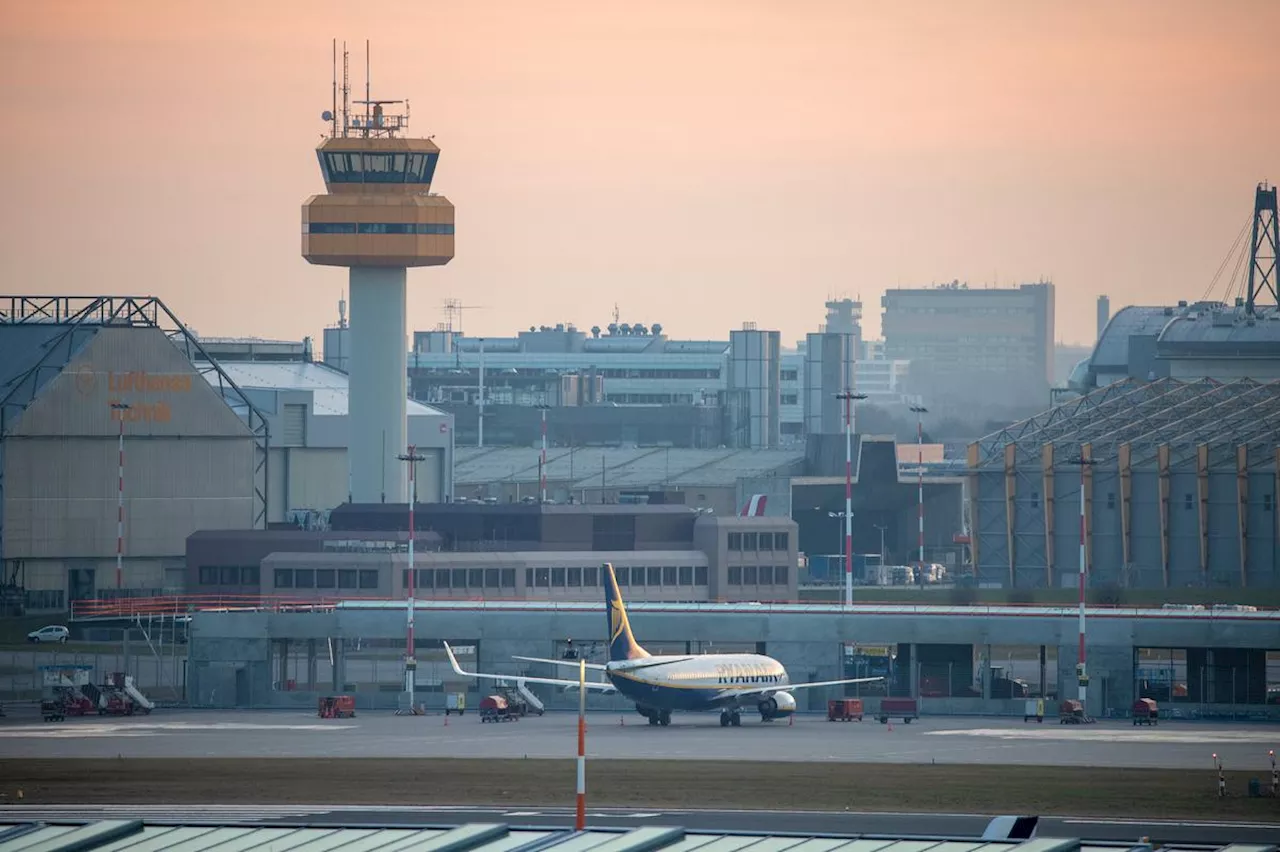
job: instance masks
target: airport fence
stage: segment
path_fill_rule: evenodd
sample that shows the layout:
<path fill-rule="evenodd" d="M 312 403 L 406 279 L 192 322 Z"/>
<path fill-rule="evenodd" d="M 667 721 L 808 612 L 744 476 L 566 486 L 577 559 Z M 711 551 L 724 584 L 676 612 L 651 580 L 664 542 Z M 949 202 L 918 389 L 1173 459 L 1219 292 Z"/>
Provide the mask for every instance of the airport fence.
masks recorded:
<path fill-rule="evenodd" d="M 134 653 L 88 652 L 49 650 L 0 651 L 0 702 L 11 704 L 38 701 L 52 689 L 52 682 L 46 680 L 60 673 L 69 678 L 75 670 L 82 671 L 91 683 L 102 684 L 114 673 L 121 672 L 133 677 L 135 685 L 142 693 L 159 705 L 179 705 L 186 702 L 187 657 L 185 649 L 172 645 L 172 652 L 167 648 Z"/>

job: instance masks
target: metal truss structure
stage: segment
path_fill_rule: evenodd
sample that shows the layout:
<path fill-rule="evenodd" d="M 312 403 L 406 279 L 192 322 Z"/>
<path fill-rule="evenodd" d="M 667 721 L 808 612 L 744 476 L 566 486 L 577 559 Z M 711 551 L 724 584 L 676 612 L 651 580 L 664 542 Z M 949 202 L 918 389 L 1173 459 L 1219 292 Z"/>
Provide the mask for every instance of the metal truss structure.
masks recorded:
<path fill-rule="evenodd" d="M 1115 459 L 1126 446 L 1133 466 L 1154 462 L 1163 448 L 1168 448 L 1170 465 L 1192 461 L 1203 446 L 1211 453 L 1210 463 L 1225 458 L 1234 458 L 1238 446 L 1248 446 L 1250 467 L 1271 463 L 1280 434 L 1280 381 L 1262 382 L 1246 379 L 1226 383 L 1211 379 L 1185 381 L 1167 378 L 1148 382 L 1131 379 L 1112 384 L 1013 425 L 978 441 L 976 460 L 971 457 L 971 468 L 1004 468 L 1007 447 L 1014 447 L 1015 461 L 1039 464 L 1043 447 L 1050 445 L 1078 454 L 1085 445 L 1093 459 Z"/>
<path fill-rule="evenodd" d="M 252 401 L 206 351 L 198 339 L 161 300 L 155 297 L 115 296 L 0 296 L 0 326 L 44 325 L 58 328 L 43 343 L 42 350 L 29 366 L 0 388 L 0 439 L 48 380 L 59 373 L 100 327 L 158 328 L 183 353 L 196 369 L 246 423 L 255 440 L 254 491 L 254 527 L 264 529 L 268 518 L 269 484 L 268 470 L 270 440 L 268 420 Z M 3 469 L 0 465 L 0 500 L 3 496 Z"/>

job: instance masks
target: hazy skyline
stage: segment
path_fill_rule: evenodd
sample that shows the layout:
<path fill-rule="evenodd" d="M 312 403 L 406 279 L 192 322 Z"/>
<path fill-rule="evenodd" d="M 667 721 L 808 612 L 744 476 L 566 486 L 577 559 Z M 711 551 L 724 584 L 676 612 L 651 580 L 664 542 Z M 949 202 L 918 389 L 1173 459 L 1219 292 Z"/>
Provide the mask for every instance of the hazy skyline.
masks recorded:
<path fill-rule="evenodd" d="M 623 322 L 661 323 L 673 337 L 722 337 L 745 321 L 780 330 L 786 346 L 820 324 L 828 295 L 861 297 L 868 336 L 877 336 L 883 288 L 962 279 L 976 287 L 1051 278 L 1057 287 L 1057 338 L 1090 343 L 1096 295 L 1108 293 L 1113 308 L 1200 298 L 1250 212 L 1255 183 L 1280 176 L 1274 74 L 1280 3 L 1262 0 L 1228 2 L 1022 3 L 697 2 L 384 2 L 373 6 L 331 2 L 7 2 L 0 37 L 6 118 L 2 266 L 6 293 L 158 295 L 200 334 L 301 338 L 335 321 L 347 272 L 309 265 L 300 257 L 300 206 L 323 186 L 313 151 L 326 128 L 319 114 L 331 104 L 331 38 L 349 42 L 353 87 L 364 93 L 364 38 L 372 39 L 374 95 L 411 100 L 414 135 L 433 135 L 443 150 L 434 187 L 457 207 L 457 257 L 445 268 L 410 271 L 409 328 L 427 330 L 443 320 L 443 299 L 462 299 L 466 332 L 505 335 L 539 323 L 607 324 L 616 302 Z"/>

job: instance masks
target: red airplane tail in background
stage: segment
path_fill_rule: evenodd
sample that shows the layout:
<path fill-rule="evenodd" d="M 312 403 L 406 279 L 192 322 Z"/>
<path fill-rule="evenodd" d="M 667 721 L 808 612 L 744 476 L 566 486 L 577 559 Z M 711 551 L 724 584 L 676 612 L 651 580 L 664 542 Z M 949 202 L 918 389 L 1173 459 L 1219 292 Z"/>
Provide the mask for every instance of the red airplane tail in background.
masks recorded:
<path fill-rule="evenodd" d="M 751 496 L 740 512 L 740 516 L 747 517 L 764 517 L 767 500 L 767 495 L 761 494 L 756 494 Z"/>

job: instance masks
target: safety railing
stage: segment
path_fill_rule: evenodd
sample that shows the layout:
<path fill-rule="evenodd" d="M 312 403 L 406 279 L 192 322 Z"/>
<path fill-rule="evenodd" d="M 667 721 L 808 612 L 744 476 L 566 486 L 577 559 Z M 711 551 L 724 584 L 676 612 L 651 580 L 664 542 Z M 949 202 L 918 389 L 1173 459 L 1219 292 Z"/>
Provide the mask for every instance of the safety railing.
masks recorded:
<path fill-rule="evenodd" d="M 141 598 L 122 598 L 74 601 L 72 605 L 72 621 L 186 616 L 198 612 L 310 612 L 340 609 L 379 609 L 404 608 L 404 598 L 341 596 L 328 595 L 311 597 L 230 594 L 222 595 L 183 595 Z M 855 613 L 865 615 L 994 616 L 1013 617 L 1073 617 L 1079 612 L 1075 606 L 1013 603 L 989 604 L 933 604 L 878 602 L 854 603 L 851 607 L 837 602 L 757 601 L 677 602 L 630 600 L 627 606 L 638 611 L 776 613 Z M 1154 618 L 1176 620 L 1249 620 L 1280 621 L 1280 610 L 1243 611 L 1228 609 L 1171 609 L 1091 604 L 1086 609 L 1093 617 Z M 415 605 L 424 609 L 457 609 L 598 611 L 602 602 L 476 596 L 418 599 Z"/>

